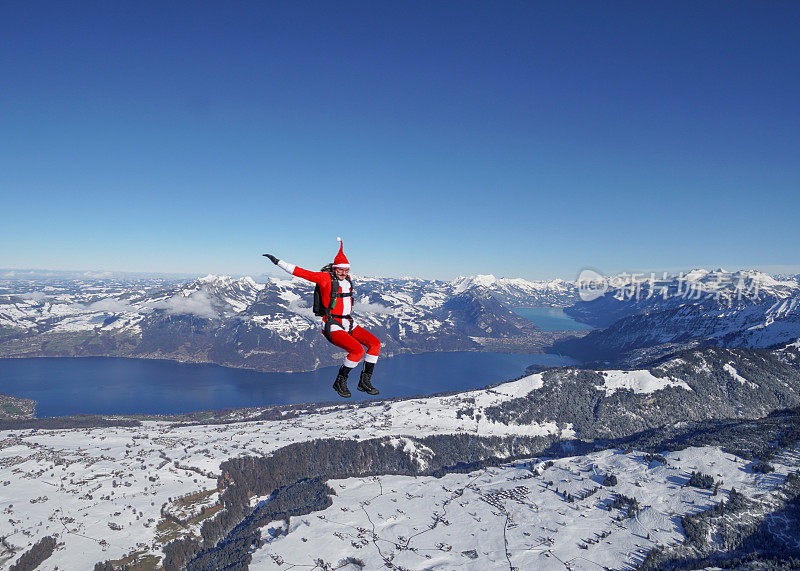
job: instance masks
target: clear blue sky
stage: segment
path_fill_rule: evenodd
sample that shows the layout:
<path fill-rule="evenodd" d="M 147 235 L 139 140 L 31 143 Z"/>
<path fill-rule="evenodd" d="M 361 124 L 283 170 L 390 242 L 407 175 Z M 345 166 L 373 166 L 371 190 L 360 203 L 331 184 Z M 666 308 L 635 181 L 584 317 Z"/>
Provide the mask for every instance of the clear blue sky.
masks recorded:
<path fill-rule="evenodd" d="M 258 274 L 268 269 L 263 251 L 314 269 L 332 258 L 341 234 L 355 273 L 443 278 L 480 273 L 531 278 L 574 277 L 585 265 L 609 271 L 703 266 L 800 268 L 800 3 L 796 2 L 186 2 L 6 2 L 0 8 L 0 191 L 2 195 L 0 267 Z"/>

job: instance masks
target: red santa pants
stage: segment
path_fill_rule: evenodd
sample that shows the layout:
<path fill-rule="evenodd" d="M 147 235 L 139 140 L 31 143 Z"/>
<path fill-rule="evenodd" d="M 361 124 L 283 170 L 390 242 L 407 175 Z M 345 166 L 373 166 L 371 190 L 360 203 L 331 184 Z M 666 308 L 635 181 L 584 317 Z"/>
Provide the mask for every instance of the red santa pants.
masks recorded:
<path fill-rule="evenodd" d="M 380 343 L 379 339 L 367 330 L 359 326 L 355 326 L 351 333 L 342 330 L 338 330 L 331 332 L 331 342 L 337 346 L 347 351 L 348 354 L 344 361 L 344 365 L 349 368 L 355 368 L 363 357 L 366 362 L 374 363 L 377 362 L 380 350 Z M 362 345 L 367 347 L 366 354 L 364 349 Z"/>

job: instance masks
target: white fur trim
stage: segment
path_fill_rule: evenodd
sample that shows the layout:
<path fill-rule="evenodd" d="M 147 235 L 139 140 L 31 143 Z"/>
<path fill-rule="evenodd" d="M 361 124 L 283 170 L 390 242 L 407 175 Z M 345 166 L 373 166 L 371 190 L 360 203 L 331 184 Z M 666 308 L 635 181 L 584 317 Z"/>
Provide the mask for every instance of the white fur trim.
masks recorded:
<path fill-rule="evenodd" d="M 368 354 L 364 356 L 364 361 L 368 363 L 373 363 L 373 364 L 377 362 L 379 356 L 377 355 L 372 355 Z"/>
<path fill-rule="evenodd" d="M 337 237 L 337 241 L 339 242 L 343 242 L 341 237 Z"/>
<path fill-rule="evenodd" d="M 282 260 L 279 260 L 277 264 L 277 265 L 290 274 L 294 274 L 293 273 L 296 267 L 295 265 L 288 263 Z"/>
<path fill-rule="evenodd" d="M 345 366 L 351 369 L 355 368 L 358 364 L 358 362 L 352 361 L 346 358 L 345 357 L 343 364 Z"/>
<path fill-rule="evenodd" d="M 333 264 L 332 267 L 337 268 L 343 268 L 348 269 L 350 268 L 350 264 Z"/>

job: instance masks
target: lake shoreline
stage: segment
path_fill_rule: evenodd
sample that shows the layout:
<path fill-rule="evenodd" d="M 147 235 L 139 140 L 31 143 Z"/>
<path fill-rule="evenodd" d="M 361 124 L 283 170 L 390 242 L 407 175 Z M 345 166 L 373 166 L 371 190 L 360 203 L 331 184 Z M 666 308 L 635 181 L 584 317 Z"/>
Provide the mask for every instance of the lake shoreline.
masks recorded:
<path fill-rule="evenodd" d="M 268 374 L 286 374 L 309 373 L 328 368 L 338 368 L 340 364 L 321 365 L 313 369 L 301 369 L 288 371 L 282 370 L 268 370 L 239 366 L 221 364 L 214 361 L 192 360 L 188 359 L 184 360 L 166 357 L 153 357 L 144 355 L 136 357 L 130 356 L 104 355 L 63 355 L 41 354 L 27 354 L 23 355 L 7 355 L 0 356 L 0 362 L 8 360 L 41 359 L 55 360 L 70 359 L 101 359 L 158 362 L 172 363 L 182 365 L 208 366 L 234 370 Z M 481 348 L 473 349 L 469 348 L 454 350 L 415 351 L 411 350 L 385 354 L 380 354 L 380 360 L 384 360 L 404 356 L 437 354 L 482 353 L 495 353 L 513 355 L 552 355 L 545 350 L 549 347 L 540 347 L 534 351 L 512 350 L 495 350 L 495 346 L 486 346 Z M 501 342 L 506 339 L 497 339 Z"/>
<path fill-rule="evenodd" d="M 375 400 L 353 389 L 353 398 L 338 400 L 331 387 L 338 365 L 324 367 L 308 372 L 262 372 L 223 366 L 212 363 L 187 363 L 165 360 L 107 357 L 17 357 L 0 359 L 0 374 L 4 379 L 3 393 L 14 397 L 36 401 L 36 417 L 57 417 L 81 414 L 130 415 L 171 415 L 207 411 L 329 402 L 345 404 Z M 461 351 L 394 355 L 379 360 L 373 382 L 381 391 L 382 399 L 424 397 L 434 394 L 460 392 L 477 389 L 520 377 L 531 364 L 547 367 L 570 366 L 577 363 L 567 357 L 543 353 L 525 354 L 492 353 L 483 351 Z M 349 379 L 352 390 L 358 381 L 358 368 Z"/>

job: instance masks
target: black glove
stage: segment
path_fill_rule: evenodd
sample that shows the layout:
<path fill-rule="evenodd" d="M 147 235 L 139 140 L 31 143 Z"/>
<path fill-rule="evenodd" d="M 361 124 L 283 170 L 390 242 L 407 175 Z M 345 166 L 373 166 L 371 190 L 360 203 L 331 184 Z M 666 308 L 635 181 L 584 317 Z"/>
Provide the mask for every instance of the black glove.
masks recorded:
<path fill-rule="evenodd" d="M 279 259 L 274 256 L 270 254 L 263 254 L 264 257 L 266 257 L 271 260 L 274 264 L 278 264 L 279 260 Z"/>

